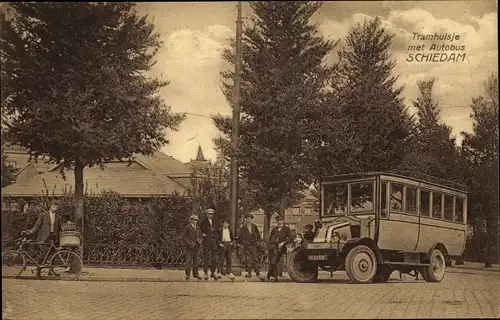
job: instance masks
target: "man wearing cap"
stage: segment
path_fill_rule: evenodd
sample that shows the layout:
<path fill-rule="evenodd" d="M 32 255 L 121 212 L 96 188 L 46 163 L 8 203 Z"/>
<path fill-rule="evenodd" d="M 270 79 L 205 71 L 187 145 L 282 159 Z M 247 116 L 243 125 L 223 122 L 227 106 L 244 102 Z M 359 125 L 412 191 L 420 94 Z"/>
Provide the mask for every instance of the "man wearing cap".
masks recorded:
<path fill-rule="evenodd" d="M 203 268 L 205 281 L 209 279 L 208 273 L 209 265 L 211 273 L 210 276 L 216 280 L 221 278 L 221 275 L 218 273 L 216 274 L 218 249 L 216 226 L 214 225 L 213 218 L 215 210 L 210 208 L 205 211 L 205 217 L 200 225 L 201 230 L 203 234 Z"/>
<path fill-rule="evenodd" d="M 276 226 L 271 230 L 268 241 L 269 247 L 268 246 L 269 269 L 266 277 L 263 276 L 260 278 L 263 282 L 266 278 L 269 282 L 272 276 L 275 282 L 279 281 L 278 280 L 278 265 L 281 259 L 282 254 L 286 252 L 286 246 L 294 241 L 294 237 L 290 228 L 284 225 L 284 218 L 278 215 L 276 218 L 277 222 L 277 226 Z"/>
<path fill-rule="evenodd" d="M 257 252 L 258 245 L 261 240 L 260 232 L 257 226 L 252 222 L 254 217 L 252 214 L 247 214 L 245 217 L 245 222 L 239 230 L 238 235 L 239 242 L 242 244 L 245 258 L 245 265 L 247 273 L 245 276 L 247 278 L 251 278 L 251 271 L 253 266 L 256 275 L 259 276 L 260 274 L 258 262 L 258 257 Z"/>
<path fill-rule="evenodd" d="M 223 219 L 222 224 L 222 228 L 219 229 L 217 233 L 219 246 L 220 246 L 219 251 L 219 261 L 218 274 L 227 275 L 232 281 L 235 277 L 232 272 L 231 267 L 232 259 L 231 261 L 232 248 L 234 243 L 234 239 L 232 231 L 229 227 L 229 222 L 227 219 Z M 226 269 L 224 269 L 224 263 L 226 263 Z"/>
<path fill-rule="evenodd" d="M 202 243 L 202 236 L 201 231 L 197 224 L 200 218 L 196 215 L 191 215 L 189 224 L 184 228 L 182 239 L 186 247 L 185 266 L 185 279 L 189 280 L 192 268 L 194 278 L 200 279 L 202 278 L 198 273 L 198 262 L 199 248 Z"/>
<path fill-rule="evenodd" d="M 304 240 L 311 242 L 314 240 L 315 233 L 313 230 L 313 226 L 310 224 L 306 224 L 304 227 L 303 236 Z"/>

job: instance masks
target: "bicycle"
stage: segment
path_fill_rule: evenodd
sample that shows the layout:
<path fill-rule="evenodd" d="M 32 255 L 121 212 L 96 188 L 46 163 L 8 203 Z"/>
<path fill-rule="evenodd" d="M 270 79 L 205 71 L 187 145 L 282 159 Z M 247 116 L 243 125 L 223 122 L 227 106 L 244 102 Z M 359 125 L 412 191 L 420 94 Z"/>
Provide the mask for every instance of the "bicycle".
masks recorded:
<path fill-rule="evenodd" d="M 26 269 L 29 261 L 35 265 L 36 269 L 31 271 L 36 273 L 37 279 L 42 279 L 42 269 L 49 269 L 49 275 L 54 275 L 59 278 L 67 277 L 68 280 L 75 280 L 79 278 L 83 268 L 83 261 L 79 254 L 71 248 L 63 247 L 57 247 L 52 243 L 48 243 L 29 240 L 22 234 L 21 238 L 14 240 L 18 248 L 14 250 L 7 250 L 2 253 L 2 275 L 8 275 L 13 274 L 14 277 L 19 277 Z M 40 264 L 22 247 L 26 245 L 48 245 L 49 248 Z M 48 261 L 50 262 L 46 263 L 50 252 L 54 252 Z"/>

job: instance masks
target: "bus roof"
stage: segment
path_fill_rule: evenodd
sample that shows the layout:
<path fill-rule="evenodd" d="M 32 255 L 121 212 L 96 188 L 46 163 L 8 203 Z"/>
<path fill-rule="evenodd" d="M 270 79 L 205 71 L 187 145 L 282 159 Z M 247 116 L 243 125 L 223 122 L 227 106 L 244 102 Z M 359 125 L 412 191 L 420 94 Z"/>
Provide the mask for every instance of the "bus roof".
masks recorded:
<path fill-rule="evenodd" d="M 322 182 L 326 180 L 333 181 L 343 180 L 348 179 L 357 179 L 377 176 L 384 175 L 408 179 L 420 182 L 433 184 L 437 186 L 443 186 L 447 188 L 462 192 L 467 193 L 466 186 L 462 184 L 425 174 L 417 172 L 409 171 L 390 171 L 382 172 L 374 171 L 372 172 L 366 172 L 343 174 L 340 175 L 326 176 L 321 179 Z"/>

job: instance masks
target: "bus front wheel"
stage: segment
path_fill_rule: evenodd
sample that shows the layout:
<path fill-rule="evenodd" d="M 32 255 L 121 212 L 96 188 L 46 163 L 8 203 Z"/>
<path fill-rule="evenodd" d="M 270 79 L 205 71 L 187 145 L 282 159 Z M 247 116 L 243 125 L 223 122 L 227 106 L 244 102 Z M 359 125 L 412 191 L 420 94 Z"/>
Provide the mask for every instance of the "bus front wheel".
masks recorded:
<path fill-rule="evenodd" d="M 362 245 L 358 245 L 350 250 L 346 257 L 345 269 L 348 276 L 351 282 L 356 283 L 370 283 L 376 275 L 377 271 L 377 260 L 375 254 L 372 249 L 366 246 Z"/>
<path fill-rule="evenodd" d="M 318 273 L 318 269 L 317 265 L 307 260 L 307 256 L 299 250 L 292 252 L 288 254 L 287 267 L 290 278 L 294 281 L 299 283 L 303 283 L 314 282 L 317 278 Z"/>

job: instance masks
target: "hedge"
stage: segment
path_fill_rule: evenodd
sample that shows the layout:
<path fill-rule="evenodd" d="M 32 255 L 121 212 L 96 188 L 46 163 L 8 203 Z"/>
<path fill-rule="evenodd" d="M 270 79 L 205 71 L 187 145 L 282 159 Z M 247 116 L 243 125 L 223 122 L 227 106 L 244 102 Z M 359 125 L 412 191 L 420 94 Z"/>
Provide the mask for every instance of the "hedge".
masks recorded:
<path fill-rule="evenodd" d="M 86 243 L 102 243 L 118 245 L 134 245 L 145 246 L 155 243 L 172 243 L 177 241 L 192 212 L 192 202 L 190 198 L 176 195 L 166 198 L 152 198 L 147 202 L 125 199 L 115 192 L 111 191 L 105 191 L 99 195 L 86 195 L 84 205 L 85 219 L 84 238 Z M 31 200 L 28 207 L 23 210 L 26 204 L 23 200 L 17 200 L 19 210 L 2 212 L 2 246 L 19 237 L 22 230 L 30 229 L 34 224 L 39 214 L 43 211 L 48 209 L 49 197 L 43 196 Z M 58 216 L 68 212 L 73 217 L 74 195 L 64 194 L 59 200 Z"/>
<path fill-rule="evenodd" d="M 187 197 L 176 194 L 167 198 L 152 198 L 145 201 L 129 200 L 112 191 L 104 191 L 98 195 L 86 195 L 84 203 L 85 220 L 84 237 L 85 244 L 84 261 L 93 264 L 134 265 L 147 265 L 153 263 L 161 263 L 165 265 L 182 265 L 184 261 L 184 250 L 181 239 L 183 228 L 189 222 L 189 217 L 193 212 L 202 215 L 201 209 L 206 206 L 205 201 L 196 197 Z M 17 206 L 20 210 L 2 211 L 2 250 L 7 246 L 14 246 L 13 240 L 19 238 L 21 231 L 32 228 L 41 212 L 48 210 L 51 197 L 41 196 L 30 201 L 29 206 L 24 209 L 26 203 L 22 200 L 16 200 Z M 59 199 L 58 215 L 69 213 L 72 218 L 74 205 L 74 194 L 65 193 Z M 265 250 L 261 249 L 259 253 L 260 265 L 265 266 L 267 258 Z M 220 219 L 226 217 L 227 212 L 222 208 L 218 211 Z M 236 253 L 242 258 L 241 247 Z"/>

